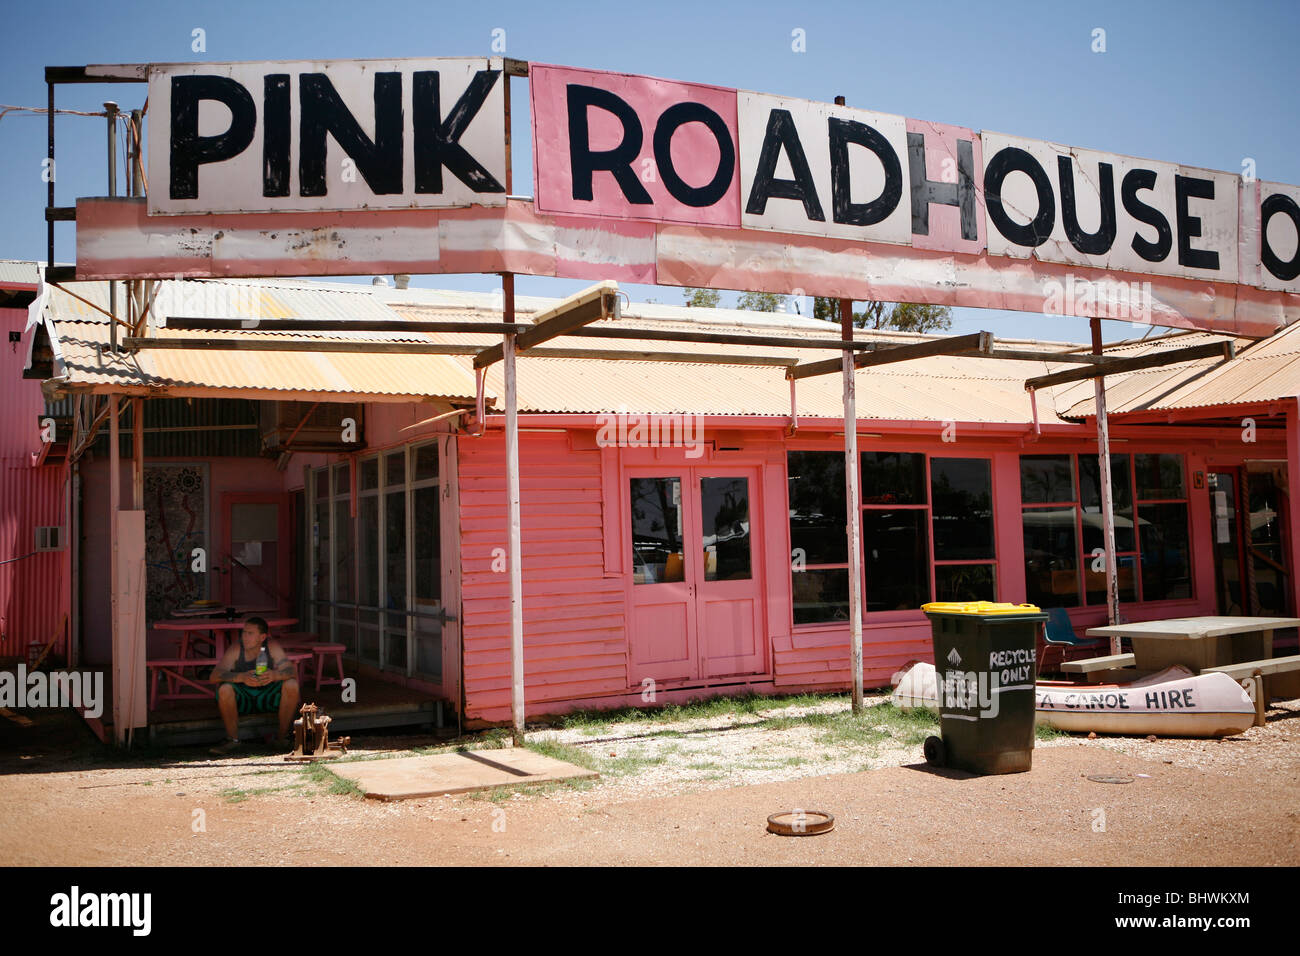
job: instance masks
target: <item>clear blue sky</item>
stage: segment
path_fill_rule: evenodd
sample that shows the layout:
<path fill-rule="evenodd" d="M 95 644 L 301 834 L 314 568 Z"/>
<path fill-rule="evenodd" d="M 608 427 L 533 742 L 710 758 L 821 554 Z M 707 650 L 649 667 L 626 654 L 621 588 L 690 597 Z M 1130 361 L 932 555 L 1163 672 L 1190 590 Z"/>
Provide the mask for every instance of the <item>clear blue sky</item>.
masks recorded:
<path fill-rule="evenodd" d="M 51 2 L 8 5 L 0 38 L 0 104 L 44 106 L 44 66 L 102 63 L 489 55 L 494 27 L 506 30 L 507 55 L 529 60 L 640 73 L 826 101 L 842 93 L 853 106 L 1119 153 L 1238 172 L 1245 157 L 1254 158 L 1261 179 L 1300 184 L 1300 133 L 1296 94 L 1300 86 L 1300 4 L 1293 2 L 1044 3 L 1040 2 L 802 2 L 568 2 L 422 3 L 411 0 L 292 3 L 267 1 Z M 45 118 L 11 113 L 0 121 L 0 258 L 43 258 Z M 104 120 L 61 116 L 58 121 L 58 203 L 105 193 Z M 954 311 L 956 331 L 988 329 L 998 335 L 1086 341 L 1087 320 L 964 309 Z M 144 86 L 61 87 L 62 108 L 99 109 L 106 98 L 128 108 L 142 105 Z M 527 111 L 516 110 L 516 192 L 531 192 Z M 443 288 L 492 289 L 500 280 L 485 276 L 426 276 L 413 284 Z M 585 283 L 520 276 L 521 293 L 564 295 Z M 628 287 L 632 298 L 681 303 L 677 288 Z M 58 258 L 73 259 L 73 226 L 59 225 Z M 1107 339 L 1136 335 L 1129 324 L 1106 322 Z M 191 51 L 193 29 L 206 30 L 206 53 Z M 1106 30 L 1106 53 L 1091 52 L 1095 28 Z M 792 52 L 791 32 L 805 30 L 807 52 Z"/>

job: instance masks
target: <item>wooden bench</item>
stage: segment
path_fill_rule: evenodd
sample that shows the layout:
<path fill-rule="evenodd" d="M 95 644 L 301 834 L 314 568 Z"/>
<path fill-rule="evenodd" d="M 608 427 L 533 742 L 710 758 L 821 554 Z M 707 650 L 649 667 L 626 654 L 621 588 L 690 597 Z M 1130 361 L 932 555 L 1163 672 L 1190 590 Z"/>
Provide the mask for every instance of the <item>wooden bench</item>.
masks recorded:
<path fill-rule="evenodd" d="M 156 709 L 159 700 L 180 700 L 215 699 L 217 684 L 189 676 L 184 672 L 189 668 L 212 668 L 216 663 L 214 659 L 192 658 L 178 659 L 159 659 L 146 661 L 150 689 L 149 709 Z M 286 652 L 286 658 L 294 665 L 296 678 L 301 687 L 305 683 L 303 670 L 306 663 L 314 657 L 310 652 Z M 159 678 L 166 678 L 167 686 L 164 692 L 159 691 Z"/>
<path fill-rule="evenodd" d="M 216 686 L 209 682 L 188 676 L 184 671 L 189 668 L 212 668 L 216 662 L 211 659 L 189 658 L 146 660 L 150 688 L 149 709 L 156 709 L 159 700 L 183 700 L 208 699 L 215 701 Z M 168 684 L 165 692 L 159 693 L 159 679 L 165 677 Z"/>
<path fill-rule="evenodd" d="M 1114 676 L 1112 672 L 1136 666 L 1135 654 L 1125 653 L 1064 662 L 1059 666 L 1062 673 L 1083 674 L 1090 683 L 1104 683 L 1109 677 Z M 1135 675 L 1129 673 L 1121 676 L 1130 677 Z"/>
<path fill-rule="evenodd" d="M 1300 697 L 1300 654 L 1286 657 L 1274 658 L 1204 668 L 1201 673 L 1217 672 L 1226 674 L 1239 682 L 1252 697 L 1256 706 L 1256 726 L 1264 725 L 1268 699 L 1272 697 L 1287 699 Z"/>

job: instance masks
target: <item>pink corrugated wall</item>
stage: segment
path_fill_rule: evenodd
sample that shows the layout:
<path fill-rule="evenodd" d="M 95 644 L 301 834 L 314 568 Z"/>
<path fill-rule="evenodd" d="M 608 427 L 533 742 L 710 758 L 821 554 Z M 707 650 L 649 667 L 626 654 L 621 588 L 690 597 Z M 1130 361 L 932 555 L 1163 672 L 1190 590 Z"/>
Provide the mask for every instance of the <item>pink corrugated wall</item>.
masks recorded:
<path fill-rule="evenodd" d="M 22 379 L 28 335 L 18 344 L 8 342 L 8 331 L 23 331 L 27 316 L 26 309 L 0 309 L 0 324 L 6 334 L 0 337 L 0 413 L 0 563 L 0 627 L 0 656 L 26 655 L 29 642 L 46 642 L 57 635 L 57 652 L 66 658 L 66 626 L 62 626 L 68 606 L 69 549 L 35 554 L 35 527 L 47 525 L 64 527 L 66 542 L 65 483 L 66 469 L 61 465 L 32 467 L 30 454 L 39 448 L 39 418 L 45 406 L 38 381 Z"/>
<path fill-rule="evenodd" d="M 35 641 L 44 643 L 57 635 L 59 644 L 55 652 L 66 658 L 66 626 L 61 626 L 68 608 L 66 581 L 70 553 L 69 549 L 32 554 L 35 547 L 35 528 L 44 525 L 65 526 L 63 468 L 53 466 L 36 468 L 9 460 L 4 463 L 0 472 L 0 560 L 8 562 L 0 566 L 0 656 L 26 655 L 28 644 Z"/>
<path fill-rule="evenodd" d="M 621 578 L 604 576 L 600 459 L 598 449 L 570 451 L 567 435 L 527 433 L 520 436 L 520 452 L 526 709 L 530 714 L 559 709 L 541 704 L 627 693 L 624 588 Z M 461 438 L 458 444 L 466 718 L 500 722 L 510 718 L 509 594 L 507 574 L 493 569 L 493 549 L 507 549 L 505 457 L 503 435 L 495 431 L 482 438 Z"/>

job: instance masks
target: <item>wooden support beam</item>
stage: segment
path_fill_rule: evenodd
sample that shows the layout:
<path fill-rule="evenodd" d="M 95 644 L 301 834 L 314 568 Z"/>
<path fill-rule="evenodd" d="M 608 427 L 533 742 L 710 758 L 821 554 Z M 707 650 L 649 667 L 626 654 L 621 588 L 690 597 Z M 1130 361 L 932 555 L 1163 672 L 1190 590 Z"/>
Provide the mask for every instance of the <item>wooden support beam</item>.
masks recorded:
<path fill-rule="evenodd" d="M 992 351 L 993 335 L 982 331 L 974 333 L 890 348 L 883 348 L 854 356 L 854 368 L 862 368 L 939 355 L 975 354 L 986 356 Z M 787 376 L 798 379 L 841 371 L 844 365 L 840 359 L 834 359 L 795 366 L 787 371 Z"/>
<path fill-rule="evenodd" d="M 127 349 L 196 349 L 200 350 L 418 354 L 478 355 L 482 353 L 482 346 L 436 343 L 339 341 L 335 340 L 208 338 L 158 338 L 124 337 L 122 346 Z M 667 352 L 625 349 L 557 348 L 532 348 L 527 355 L 538 357 L 683 363 L 790 367 L 797 364 L 797 358 L 785 356 L 760 356 L 717 353 Z"/>
<path fill-rule="evenodd" d="M 334 332 L 341 331 L 387 332 L 396 334 L 458 332 L 492 334 L 527 329 L 527 325 L 456 320 L 434 321 L 396 319 L 362 320 L 330 320 L 295 318 L 263 318 L 259 319 L 169 316 L 166 323 L 168 329 L 186 331 Z"/>
<path fill-rule="evenodd" d="M 1025 389 L 1035 389 L 1084 380 L 1101 376 L 1177 364 L 1220 355 L 1225 360 L 1235 358 L 1235 344 L 1230 340 L 1123 359 L 1115 359 L 1103 365 L 1068 370 L 1028 379 L 1025 383 Z"/>
<path fill-rule="evenodd" d="M 127 336 L 122 339 L 123 348 L 128 350 L 159 349 L 237 351 L 279 351 L 290 352 L 432 354 L 473 355 L 481 352 L 481 346 L 439 343 L 322 340 L 286 338 L 282 339 L 261 338 L 257 339 L 225 338 L 160 338 Z"/>
<path fill-rule="evenodd" d="M 616 283 L 604 282 L 567 298 L 549 309 L 535 315 L 532 324 L 516 336 L 515 345 L 517 351 L 529 349 L 543 342 L 595 321 L 618 316 L 618 292 Z M 503 358 L 504 344 L 497 344 L 483 349 L 474 359 L 474 368 L 485 368 Z"/>

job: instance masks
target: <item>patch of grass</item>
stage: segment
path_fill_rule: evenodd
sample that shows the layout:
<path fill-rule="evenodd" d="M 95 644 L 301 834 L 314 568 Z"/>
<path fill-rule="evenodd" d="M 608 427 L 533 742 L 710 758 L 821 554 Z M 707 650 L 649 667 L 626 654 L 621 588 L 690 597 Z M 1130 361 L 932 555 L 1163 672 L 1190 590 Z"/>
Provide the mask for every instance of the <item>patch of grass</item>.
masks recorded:
<path fill-rule="evenodd" d="M 1037 740 L 1046 742 L 1070 736 L 1069 733 L 1047 725 L 1036 725 L 1035 730 L 1035 735 Z"/>
<path fill-rule="evenodd" d="M 543 739 L 539 740 L 525 740 L 525 748 L 541 755 L 567 762 L 586 769 L 599 770 L 597 763 L 593 756 L 582 748 L 552 740 Z"/>
<path fill-rule="evenodd" d="M 299 772 L 309 781 L 318 787 L 325 788 L 326 793 L 332 795 L 342 795 L 362 797 L 363 793 L 355 781 L 335 774 L 321 763 L 310 763 L 302 766 Z"/>
<path fill-rule="evenodd" d="M 600 758 L 600 766 L 596 768 L 603 774 L 614 776 L 625 776 L 634 774 L 644 769 L 662 764 L 666 759 L 666 755 L 653 755 L 642 753 L 631 753 L 618 756 Z"/>
<path fill-rule="evenodd" d="M 638 722 L 665 723 L 710 718 L 751 715 L 774 709 L 817 706 L 830 700 L 843 699 L 844 694 L 798 694 L 786 696 L 769 696 L 752 693 L 729 697 L 715 696 L 655 707 L 573 711 L 559 718 L 556 725 L 562 729 L 579 729 L 586 735 L 595 736 L 609 732 L 611 724 Z"/>
<path fill-rule="evenodd" d="M 723 769 L 723 765 L 715 761 L 706 761 L 689 762 L 686 767 L 691 770 L 718 770 Z"/>
<path fill-rule="evenodd" d="M 242 802 L 252 796 L 289 790 L 302 790 L 304 785 L 300 783 L 276 787 L 271 787 L 244 789 L 240 788 L 226 788 L 218 792 L 219 796 L 229 803 L 235 803 Z"/>

